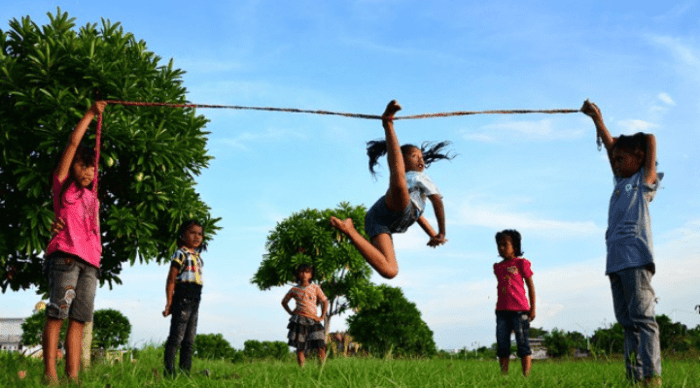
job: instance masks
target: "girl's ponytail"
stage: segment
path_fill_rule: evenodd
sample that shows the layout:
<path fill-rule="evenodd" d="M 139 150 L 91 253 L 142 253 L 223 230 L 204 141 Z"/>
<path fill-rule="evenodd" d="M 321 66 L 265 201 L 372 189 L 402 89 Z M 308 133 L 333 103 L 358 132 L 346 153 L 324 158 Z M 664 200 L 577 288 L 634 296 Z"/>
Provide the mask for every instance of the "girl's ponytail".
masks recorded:
<path fill-rule="evenodd" d="M 449 141 L 444 141 L 436 143 L 426 141 L 421 144 L 421 151 L 423 154 L 423 159 L 425 164 L 425 168 L 428 168 L 432 162 L 444 159 L 451 160 L 458 155 L 449 150 L 443 153 L 443 149 L 452 143 Z"/>
<path fill-rule="evenodd" d="M 378 159 L 383 156 L 387 153 L 387 148 L 385 140 L 376 140 L 372 141 L 367 141 L 367 154 L 369 158 L 369 169 L 372 175 L 376 177 L 376 173 L 374 167 L 378 165 Z"/>

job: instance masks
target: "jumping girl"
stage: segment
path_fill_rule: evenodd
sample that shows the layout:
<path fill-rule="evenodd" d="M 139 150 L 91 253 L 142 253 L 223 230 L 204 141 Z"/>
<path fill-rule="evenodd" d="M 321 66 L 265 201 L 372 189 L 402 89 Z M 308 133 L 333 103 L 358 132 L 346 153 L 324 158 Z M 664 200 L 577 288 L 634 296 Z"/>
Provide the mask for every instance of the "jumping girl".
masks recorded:
<path fill-rule="evenodd" d="M 427 246 L 436 247 L 445 243 L 445 218 L 442 197 L 437 187 L 423 171 L 427 167 L 435 160 L 444 159 L 451 159 L 455 156 L 439 152 L 450 142 L 441 142 L 427 149 L 425 142 L 421 148 L 410 144 L 400 146 L 393 127 L 393 117 L 402 107 L 393 99 L 387 106 L 382 118 L 386 141 L 368 141 L 367 153 L 370 159 L 369 168 L 374 176 L 374 166 L 378 164 L 378 158 L 386 154 L 390 173 L 389 189 L 369 210 L 365 219 L 365 229 L 371 241 L 367 241 L 355 228 L 351 218 L 343 220 L 331 216 L 330 225 L 347 235 L 365 259 L 381 276 L 391 279 L 397 275 L 398 267 L 393 246 L 392 233 L 404 233 L 416 220 L 430 238 Z M 437 220 L 439 230 L 437 234 L 422 215 L 425 208 L 426 198 L 431 201 Z"/>
<path fill-rule="evenodd" d="M 314 268 L 307 264 L 300 264 L 297 269 L 295 276 L 298 285 L 293 287 L 285 296 L 282 301 L 282 306 L 291 316 L 288 326 L 288 344 L 297 348 L 297 357 L 300 368 L 304 366 L 305 358 L 305 351 L 317 349 L 319 353 L 320 363 L 324 362 L 326 357 L 325 336 L 325 331 L 322 325 L 329 307 L 329 302 L 319 285 L 310 283 L 314 276 Z M 288 303 L 292 298 L 296 300 L 296 307 L 294 311 L 290 310 Z M 321 317 L 317 317 L 317 305 L 320 301 L 323 304 Z"/>
<path fill-rule="evenodd" d="M 49 282 L 49 302 L 45 311 L 47 318 L 43 334 L 44 380 L 50 384 L 57 384 L 56 361 L 59 334 L 64 319 L 69 318 L 69 323 L 66 338 L 66 359 L 65 372 L 69 380 L 77 381 L 80 363 L 81 345 L 85 323 L 93 321 L 94 301 L 102 250 L 100 234 L 99 213 L 99 204 L 95 179 L 94 151 L 79 144 L 95 116 L 101 114 L 106 106 L 106 102 L 101 101 L 94 104 L 81 119 L 71 134 L 52 178 L 53 206 L 58 227 L 47 248 L 45 264 Z"/>
<path fill-rule="evenodd" d="M 172 376 L 175 372 L 174 364 L 177 348 L 181 346 L 179 365 L 181 371 L 188 373 L 191 368 L 193 348 L 198 320 L 198 311 L 201 298 L 203 261 L 199 254 L 207 248 L 203 243 L 203 229 L 202 224 L 195 220 L 187 220 L 180 226 L 177 237 L 177 244 L 179 248 L 172 256 L 171 265 L 166 284 L 166 305 L 162 315 L 166 317 L 172 313 L 170 332 L 166 343 L 164 356 L 165 370 L 166 375 Z"/>
<path fill-rule="evenodd" d="M 511 333 L 515 333 L 518 357 L 521 357 L 522 372 L 525 377 L 529 376 L 531 365 L 531 349 L 529 343 L 529 335 L 530 321 L 534 320 L 536 315 L 536 298 L 530 261 L 521 257 L 523 253 L 521 249 L 521 236 L 519 232 L 511 229 L 496 233 L 496 240 L 499 256 L 504 260 L 494 264 L 494 270 L 498 283 L 497 289 L 498 293 L 496 309 L 497 326 L 496 330 L 497 344 L 497 352 L 502 374 L 507 375 L 509 363 L 511 340 Z M 530 305 L 525 294 L 525 285 L 527 285 Z"/>

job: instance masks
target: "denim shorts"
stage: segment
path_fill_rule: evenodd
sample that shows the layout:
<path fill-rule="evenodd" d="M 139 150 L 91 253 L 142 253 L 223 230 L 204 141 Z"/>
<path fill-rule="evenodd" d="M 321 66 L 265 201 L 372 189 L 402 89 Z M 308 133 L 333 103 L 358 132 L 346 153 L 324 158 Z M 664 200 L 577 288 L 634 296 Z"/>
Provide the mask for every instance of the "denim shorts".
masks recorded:
<path fill-rule="evenodd" d="M 412 201 L 409 201 L 409 205 L 402 211 L 391 211 L 386 205 L 386 201 L 385 196 L 381 196 L 368 211 L 365 218 L 365 230 L 370 239 L 382 233 L 392 234 L 405 232 L 421 215 L 420 211 Z"/>
<path fill-rule="evenodd" d="M 517 348 L 517 353 L 520 358 L 532 354 L 529 342 L 529 334 L 530 324 L 528 312 L 518 311 L 514 311 L 496 310 L 497 326 L 497 356 L 500 358 L 510 357 L 511 333 L 515 333 Z"/>
<path fill-rule="evenodd" d="M 82 322 L 91 322 L 93 317 L 95 295 L 99 273 L 99 269 L 72 255 L 58 252 L 49 256 L 48 259 L 49 301 L 46 310 L 46 316 L 51 318 L 62 319 L 70 318 Z"/>

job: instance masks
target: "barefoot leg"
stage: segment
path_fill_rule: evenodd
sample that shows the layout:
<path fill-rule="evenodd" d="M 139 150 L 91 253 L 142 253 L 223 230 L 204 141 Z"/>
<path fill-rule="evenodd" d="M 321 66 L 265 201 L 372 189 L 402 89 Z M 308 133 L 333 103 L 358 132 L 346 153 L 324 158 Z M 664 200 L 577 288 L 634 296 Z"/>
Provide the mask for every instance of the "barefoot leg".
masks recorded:
<path fill-rule="evenodd" d="M 56 356 L 58 348 L 58 342 L 60 331 L 63 321 L 63 320 L 47 317 L 42 339 L 43 341 L 43 357 L 45 369 L 44 374 L 44 379 L 49 385 L 58 383 L 56 368 Z"/>
<path fill-rule="evenodd" d="M 83 335 L 83 331 L 85 323 L 70 318 L 66 338 L 66 359 L 65 370 L 66 374 L 71 381 L 76 381 L 78 378 L 78 373 L 80 365 L 80 359 Z"/>
<path fill-rule="evenodd" d="M 393 121 L 389 120 L 393 118 L 395 113 L 401 109 L 400 105 L 393 99 L 387 106 L 383 116 L 388 119 L 382 122 L 385 132 L 387 151 L 387 161 L 390 172 L 390 186 L 386 196 L 386 203 L 388 208 L 393 211 L 403 211 L 410 202 L 406 181 L 404 160 L 397 137 L 394 130 Z"/>
<path fill-rule="evenodd" d="M 521 361 L 522 367 L 522 372 L 524 377 L 529 377 L 532 361 L 531 357 L 532 356 L 529 355 L 522 357 Z"/>
<path fill-rule="evenodd" d="M 396 276 L 398 272 L 398 266 L 395 257 L 393 246 L 393 242 L 390 235 L 385 233 L 381 233 L 373 238 L 371 243 L 362 236 L 355 228 L 350 218 L 342 221 L 335 217 L 331 217 L 330 224 L 337 229 L 344 233 L 367 261 L 381 276 L 390 279 Z"/>
<path fill-rule="evenodd" d="M 298 350 L 297 353 L 297 357 L 298 363 L 300 367 L 303 367 L 305 362 L 305 358 L 304 351 L 302 350 Z"/>

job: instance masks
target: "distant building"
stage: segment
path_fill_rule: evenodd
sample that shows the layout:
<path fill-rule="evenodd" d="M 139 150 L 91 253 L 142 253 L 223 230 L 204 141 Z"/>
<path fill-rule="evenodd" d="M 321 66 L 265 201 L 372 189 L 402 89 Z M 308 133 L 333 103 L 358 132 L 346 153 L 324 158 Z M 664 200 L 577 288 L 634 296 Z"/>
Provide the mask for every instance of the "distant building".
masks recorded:
<path fill-rule="evenodd" d="M 0 318 L 0 350 L 7 351 L 18 351 L 22 350 L 21 340 L 22 332 L 21 326 L 25 319 L 23 318 Z"/>

